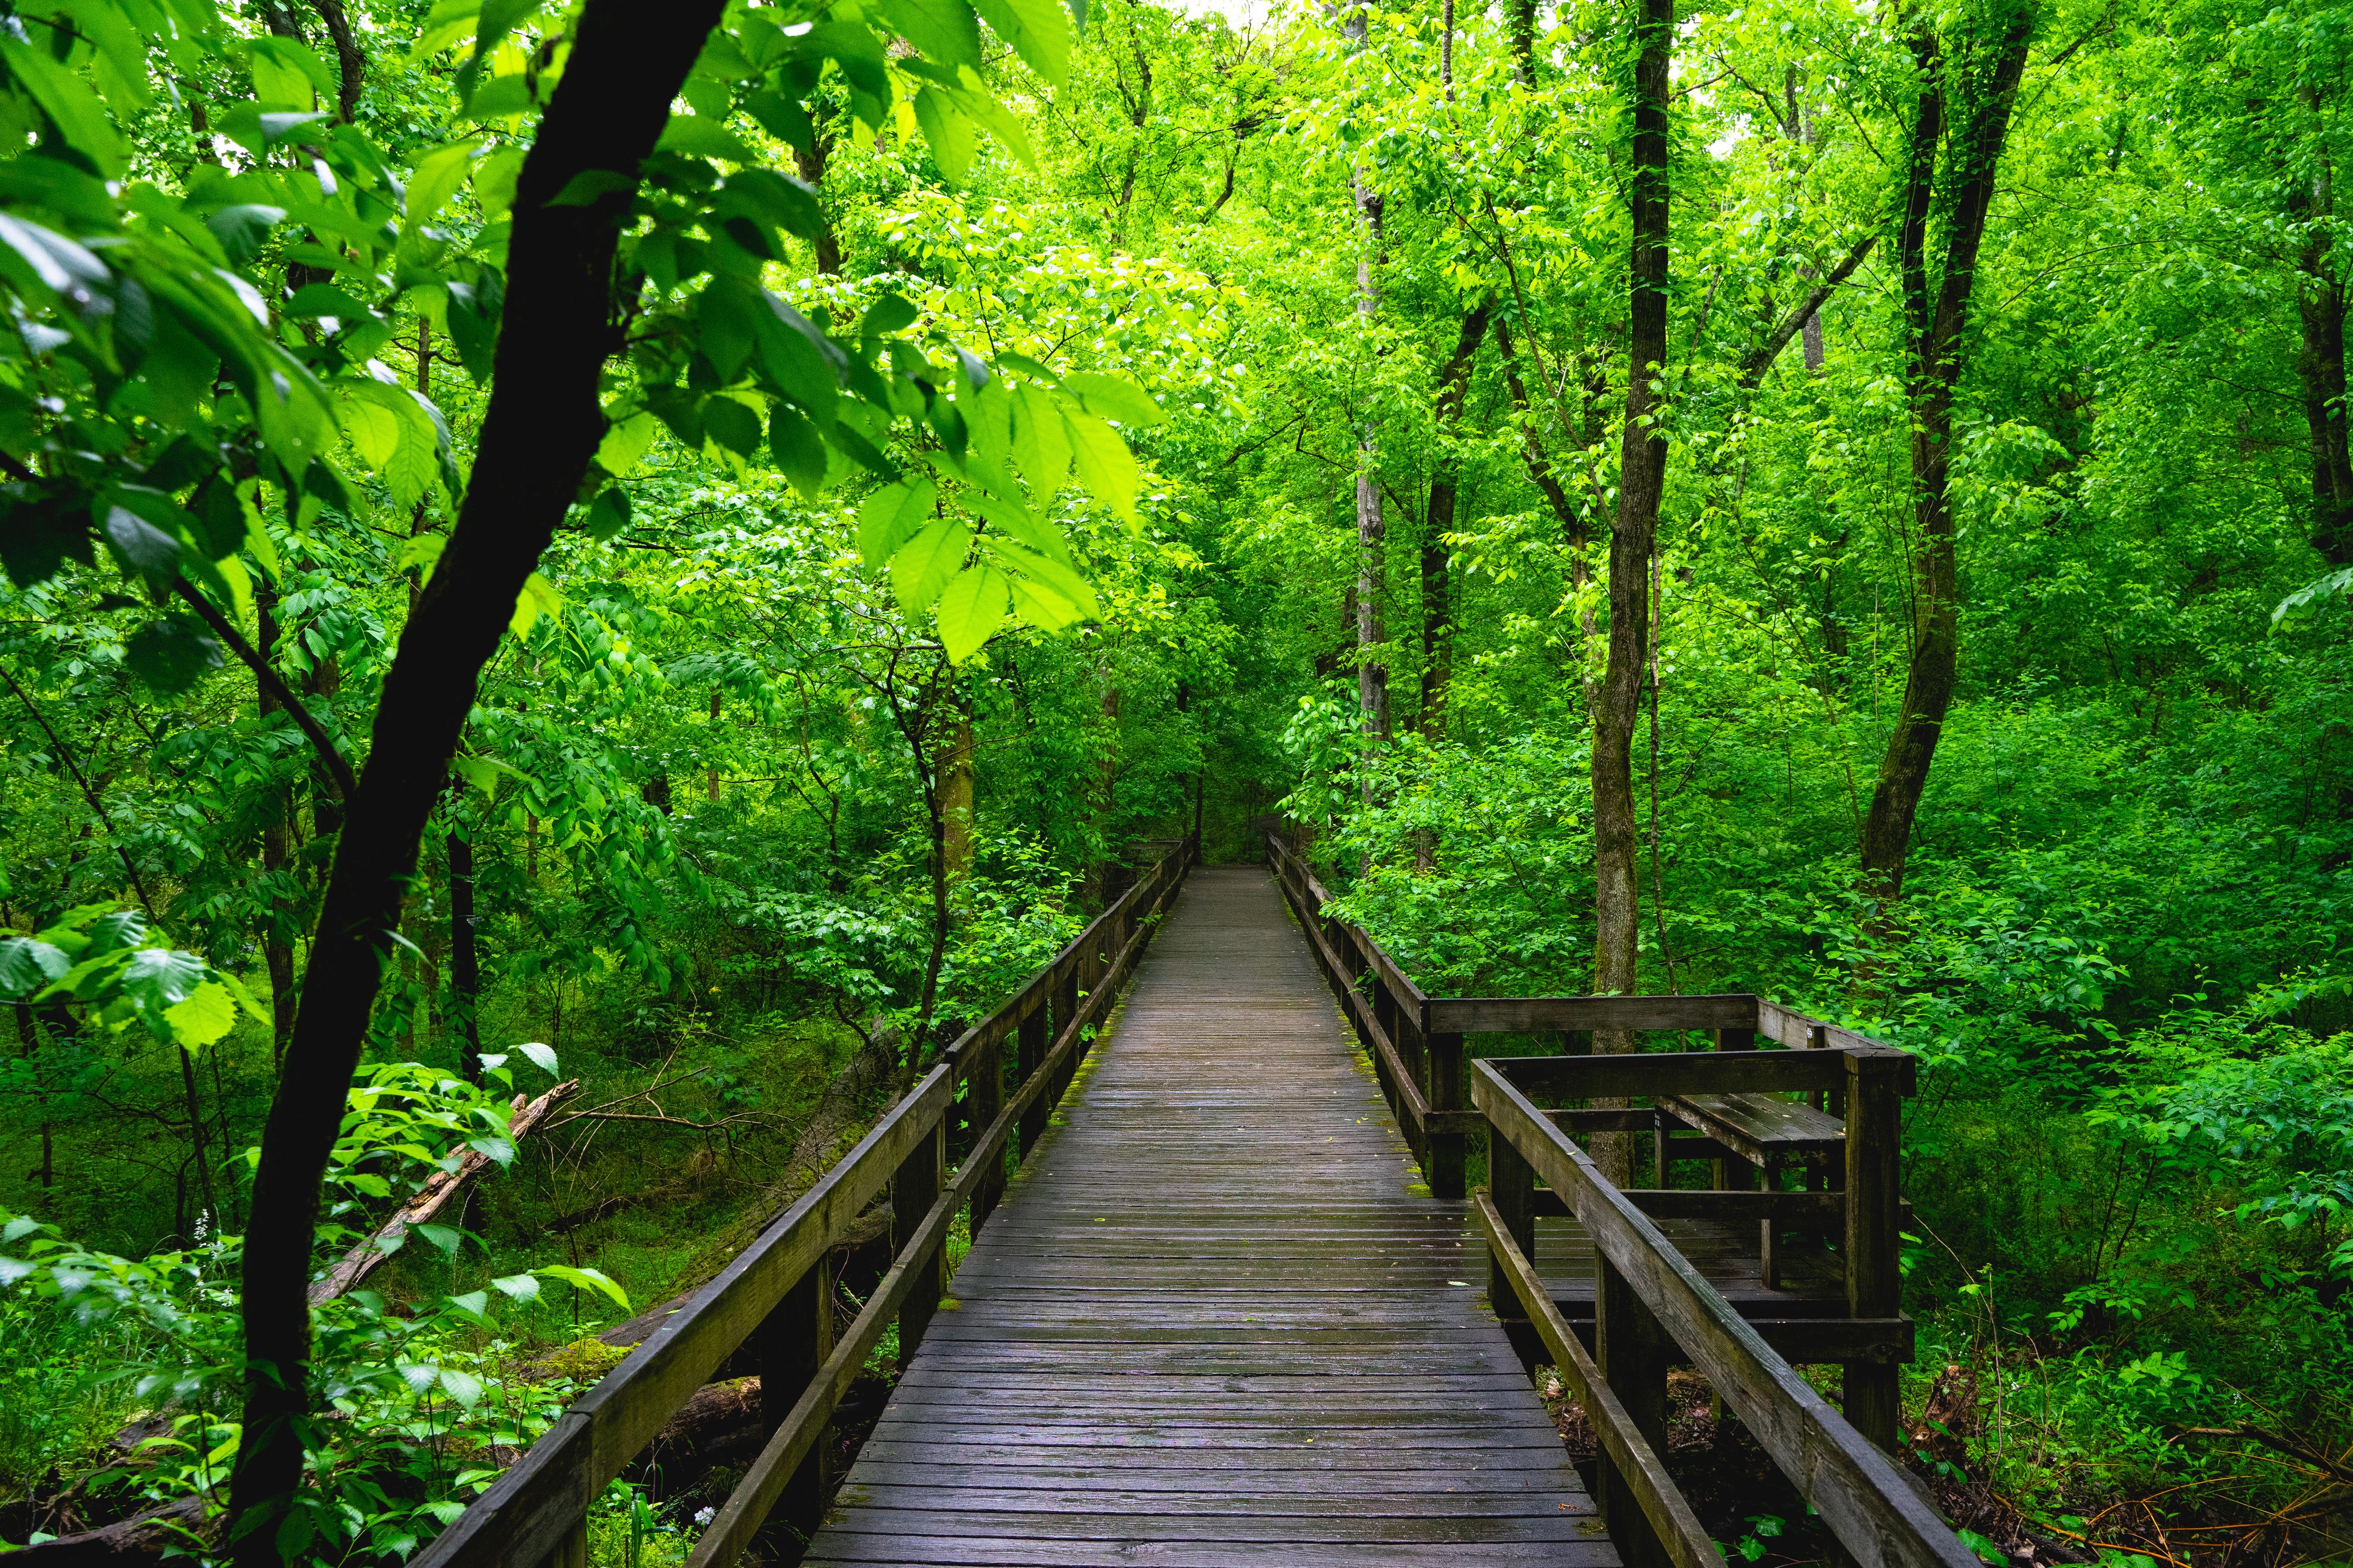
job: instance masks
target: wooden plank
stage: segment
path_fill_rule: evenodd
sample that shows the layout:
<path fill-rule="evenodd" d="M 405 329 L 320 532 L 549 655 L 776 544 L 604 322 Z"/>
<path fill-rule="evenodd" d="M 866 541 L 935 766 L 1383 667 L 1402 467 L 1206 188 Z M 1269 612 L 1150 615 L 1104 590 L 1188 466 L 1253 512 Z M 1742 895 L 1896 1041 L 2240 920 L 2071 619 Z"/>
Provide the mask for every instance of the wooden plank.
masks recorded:
<path fill-rule="evenodd" d="M 1481 1260 L 1463 1205 L 1418 1194 L 1407 1149 L 1323 984 L 1312 918 L 1292 923 L 1282 891 L 1262 869 L 1198 872 L 1140 963 L 1122 1013 L 965 1259 L 808 1554 L 807 1562 L 1092 1562 L 1320 1564 L 1541 1560 L 1620 1568 L 1556 1435 L 1485 1300 Z"/>
<path fill-rule="evenodd" d="M 1767 1094 L 1737 1092 L 1661 1096 L 1658 1108 L 1695 1130 L 1706 1134 L 1753 1163 L 1826 1154 L 1841 1147 L 1845 1135 L 1844 1122 L 1810 1106 Z"/>
<path fill-rule="evenodd" d="M 1034 1011 L 1048 995 L 1065 996 L 1085 943 L 1114 911 L 1132 911 L 1147 898 L 1165 904 L 1189 863 L 1189 839 L 1001 1008 L 955 1047 L 807 1194 L 582 1398 L 457 1521 L 420 1552 L 415 1568 L 542 1563 L 575 1534 L 588 1499 L 600 1491 L 771 1312 L 874 1198 L 920 1140 L 936 1137 L 951 1105 L 959 1063 L 980 1048 L 976 1040 Z M 1017 1114 L 1039 1096 L 1051 1066 L 1068 1056 L 1058 1051 L 998 1117 L 974 1152 L 989 1156 L 999 1151 Z M 1066 1037 L 1071 1044 L 1110 1004 L 1106 994 L 1071 1016 Z M 984 1161 L 968 1158 L 965 1173 L 977 1182 Z M 1129 962 L 1149 933 L 1143 931 L 1122 957 Z"/>
<path fill-rule="evenodd" d="M 1842 1053 L 1759 1050 L 1751 1052 L 1656 1052 L 1574 1057 L 1479 1058 L 1503 1071 L 1523 1094 L 1588 1099 L 1749 1091 L 1798 1092 L 1844 1086 Z"/>
<path fill-rule="evenodd" d="M 699 1389 L 880 1193 L 892 1172 L 919 1140 L 928 1137 L 951 1101 L 952 1074 L 945 1065 L 934 1068 L 850 1152 L 702 1291 L 586 1394 L 454 1524 L 418 1553 L 417 1568 L 536 1563 L 556 1549 L 587 1501 L 624 1468 L 695 1390 Z"/>
<path fill-rule="evenodd" d="M 1477 1063 L 1473 1100 L 1547 1184 L 1568 1195 L 1597 1251 L 1621 1271 L 1680 1346 L 1863 1568 L 1969 1568 L 1975 1558 L 1910 1488 L 1891 1459 L 1830 1406 L 1668 1243 L 1656 1226 L 1605 1181 L 1589 1160 L 1487 1060 Z M 1842 1053 L 1756 1052 L 1728 1058 L 1733 1060 L 1820 1057 L 1842 1064 Z"/>
<path fill-rule="evenodd" d="M 1487 1192 L 1482 1191 L 1472 1199 L 1490 1247 L 1492 1267 L 1520 1303 L 1594 1428 L 1600 1446 L 1627 1481 L 1635 1500 L 1676 1568 L 1725 1568 L 1725 1559 L 1672 1479 L 1662 1460 L 1602 1375 L 1599 1363 L 1560 1314 L 1514 1234 L 1514 1226 Z"/>
<path fill-rule="evenodd" d="M 1653 1218 L 1755 1222 L 1772 1217 L 1792 1226 L 1813 1226 L 1828 1229 L 1842 1226 L 1846 1205 L 1843 1193 L 1737 1190 L 1639 1189 L 1625 1189 L 1621 1194 L 1641 1212 Z M 1536 1215 L 1565 1215 L 1572 1213 L 1562 1195 L 1547 1188 L 1535 1194 Z"/>
<path fill-rule="evenodd" d="M 1756 1025 L 1759 1000 L 1752 994 L 1734 994 L 1688 996 L 1658 994 L 1497 998 L 1431 998 L 1428 1005 L 1429 1029 L 1456 1033 L 1510 1032 L 1558 1029 L 1683 1030 Z"/>

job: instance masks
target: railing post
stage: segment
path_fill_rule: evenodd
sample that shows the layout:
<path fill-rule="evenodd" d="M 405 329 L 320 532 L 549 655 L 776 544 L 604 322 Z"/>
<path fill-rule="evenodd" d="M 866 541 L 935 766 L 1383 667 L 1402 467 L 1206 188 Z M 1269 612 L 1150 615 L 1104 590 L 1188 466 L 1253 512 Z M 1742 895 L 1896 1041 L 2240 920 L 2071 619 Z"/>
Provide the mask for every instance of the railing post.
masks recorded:
<path fill-rule="evenodd" d="M 903 1160 L 892 1179 L 893 1247 L 903 1249 L 941 1194 L 944 1177 L 944 1119 L 927 1132 Z M 899 1352 L 902 1370 L 910 1363 L 944 1292 L 944 1244 L 909 1264 L 913 1279 L 899 1315 Z"/>
<path fill-rule="evenodd" d="M 1505 1233 L 1525 1258 L 1535 1259 L 1534 1169 L 1491 1120 L 1487 1129 L 1489 1194 Z M 1505 1266 L 1491 1247 L 1488 1291 L 1490 1302 L 1525 1363 L 1533 1365 L 1533 1351 L 1537 1343 Z"/>
<path fill-rule="evenodd" d="M 972 1126 L 973 1151 L 965 1157 L 974 1158 L 982 1135 L 1002 1111 L 1005 1100 L 1003 1036 L 992 1035 L 966 1066 L 966 1104 Z M 975 1237 L 1001 1199 L 1005 1184 L 1004 1152 L 1001 1146 L 987 1157 L 987 1166 L 974 1187 L 970 1200 L 970 1227 Z M 1019 1027 L 1027 1032 L 1031 1020 L 1041 1016 L 1043 999 Z"/>
<path fill-rule="evenodd" d="M 1045 1005 L 1019 1025 L 1017 1041 L 1016 1068 L 1018 1083 L 1027 1084 L 1043 1062 L 1050 1045 L 1066 1025 L 1072 1015 L 1076 962 L 1074 958 L 1050 989 L 1050 1012 Z M 1052 1109 L 1049 1097 L 1042 1093 L 1023 1109 L 1017 1130 L 1018 1156 L 1026 1159 L 1042 1135 Z"/>
<path fill-rule="evenodd" d="M 1715 1050 L 1721 1051 L 1747 1051 L 1756 1049 L 1756 1028 L 1729 1027 L 1714 1030 Z M 1714 1190 L 1735 1190 L 1734 1167 L 1736 1158 L 1726 1154 L 1714 1160 Z M 1755 1187 L 1755 1177 L 1753 1172 L 1744 1172 L 1739 1189 Z M 1658 1180 L 1662 1187 L 1671 1184 L 1662 1174 Z"/>
<path fill-rule="evenodd" d="M 1846 1055 L 1845 1224 L 1842 1252 L 1850 1316 L 1859 1318 L 1891 1318 L 1900 1310 L 1899 1226 L 1900 1110 L 1896 1075 L 1904 1058 L 1849 1051 Z M 1900 1417 L 1898 1368 L 1891 1363 L 1849 1362 L 1842 1366 L 1844 1412 L 1849 1422 L 1870 1441 L 1893 1453 Z"/>
<path fill-rule="evenodd" d="M 835 1347 L 830 1258 L 820 1258 L 785 1295 L 752 1335 L 761 1382 L 761 1420 L 764 1436 L 776 1433 Z M 793 1533 L 791 1538 L 771 1528 L 770 1555 L 797 1562 L 802 1547 L 819 1525 L 830 1488 L 833 1443 L 829 1423 L 789 1480 L 770 1516 L 771 1523 Z"/>
<path fill-rule="evenodd" d="M 1666 1453 L 1666 1376 L 1673 1342 L 1630 1283 L 1596 1247 L 1596 1359 L 1601 1374 L 1645 1442 L 1659 1456 Z M 1627 1568 L 1668 1568 L 1671 1560 L 1630 1485 L 1604 1451 L 1599 1458 L 1599 1512 Z"/>
<path fill-rule="evenodd" d="M 1430 1085 L 1428 1100 L 1432 1115 L 1459 1111 L 1463 1108 L 1463 1073 L 1464 1036 L 1454 1032 L 1434 1032 L 1424 1035 Z M 1428 1133 L 1429 1164 L 1426 1173 L 1434 1196 L 1440 1199 L 1459 1199 L 1465 1195 L 1465 1135 L 1460 1131 L 1432 1130 Z M 1533 1245 L 1524 1250 L 1533 1259 Z"/>

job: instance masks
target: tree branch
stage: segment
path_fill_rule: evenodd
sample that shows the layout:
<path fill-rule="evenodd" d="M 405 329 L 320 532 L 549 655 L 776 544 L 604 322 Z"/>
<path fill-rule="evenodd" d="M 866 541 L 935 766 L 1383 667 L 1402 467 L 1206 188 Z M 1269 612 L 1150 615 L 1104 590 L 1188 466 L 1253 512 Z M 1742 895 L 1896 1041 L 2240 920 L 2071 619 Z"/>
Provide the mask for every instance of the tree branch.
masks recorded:
<path fill-rule="evenodd" d="M 1878 237 L 1875 231 L 1864 236 L 1833 270 L 1825 275 L 1814 289 L 1778 323 L 1766 341 L 1743 360 L 1738 383 L 1741 391 L 1754 390 L 1778 355 L 1834 291 L 1855 271 L 1873 248 Z"/>
<path fill-rule="evenodd" d="M 243 636 L 229 619 L 183 575 L 174 578 L 174 592 L 189 604 L 238 658 L 251 669 L 261 687 L 291 717 L 318 752 L 332 777 L 339 799 L 347 803 L 356 792 L 356 780 L 347 761 L 343 758 L 317 719 L 294 694 L 276 670 Z"/>

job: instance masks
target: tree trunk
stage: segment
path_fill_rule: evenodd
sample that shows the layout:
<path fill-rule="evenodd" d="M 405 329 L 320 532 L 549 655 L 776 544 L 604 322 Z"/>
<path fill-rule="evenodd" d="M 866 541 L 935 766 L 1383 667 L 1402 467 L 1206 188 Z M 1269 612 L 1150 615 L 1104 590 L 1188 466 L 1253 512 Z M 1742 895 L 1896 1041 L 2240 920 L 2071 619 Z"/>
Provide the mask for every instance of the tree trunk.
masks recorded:
<path fill-rule="evenodd" d="M 1913 422 L 1912 440 L 1914 616 L 1906 687 L 1863 825 L 1860 858 L 1863 889 L 1884 913 L 1900 896 L 1911 831 L 1957 681 L 1959 658 L 1957 538 L 1949 495 L 1949 455 L 1954 395 L 1962 367 L 1961 342 L 1998 166 L 2037 12 L 2034 0 L 2014 6 L 1992 48 L 1993 71 L 1947 159 L 1951 175 L 1941 281 L 1930 300 L 1926 236 L 1936 196 L 1937 151 L 1947 112 L 1938 47 L 1925 32 L 1913 42 L 1922 78 L 1908 148 L 1905 210 L 1898 239 L 1900 277 L 1913 347 L 1907 372 Z"/>
<path fill-rule="evenodd" d="M 1378 480 L 1378 427 L 1369 408 L 1360 416 L 1355 499 L 1358 559 L 1356 601 L 1358 690 L 1362 728 L 1370 737 L 1385 738 L 1390 733 L 1387 667 L 1377 651 L 1387 637 L 1381 609 L 1381 588 L 1384 576 L 1385 522 Z M 1351 194 L 1363 230 L 1356 279 L 1356 308 L 1364 347 L 1368 355 L 1378 304 L 1376 271 L 1383 240 L 1381 196 L 1367 186 L 1361 166 L 1351 172 Z M 1369 35 L 1366 10 L 1360 4 L 1350 10 L 1343 27 L 1344 37 L 1360 47 Z"/>
<path fill-rule="evenodd" d="M 812 127 L 812 146 L 807 153 L 795 149 L 796 164 L 801 179 L 808 185 L 821 189 L 835 140 L 821 123 Z M 829 217 L 821 216 L 820 226 L 813 240 L 816 271 L 822 276 L 839 276 L 842 270 L 843 258 L 838 234 Z"/>
<path fill-rule="evenodd" d="M 2296 279 L 2300 340 L 2297 363 L 2311 444 L 2314 505 L 2310 536 L 2314 545 L 2334 567 L 2353 564 L 2353 451 L 2349 451 L 2345 341 L 2347 290 L 2334 266 L 2328 221 L 2333 215 L 2329 175 L 2324 169 L 2300 215 L 2309 225 Z"/>
<path fill-rule="evenodd" d="M 603 363 L 623 345 L 611 320 L 612 270 L 619 226 L 634 189 L 574 206 L 549 204 L 575 177 L 591 171 L 635 170 L 654 146 L 689 69 L 723 10 L 718 0 L 652 7 L 634 0 L 587 0 L 565 74 L 522 170 L 512 213 L 506 303 L 476 462 L 455 530 L 386 674 L 366 765 L 349 809 L 313 939 L 292 1041 L 264 1131 L 244 1256 L 242 1302 L 247 1362 L 241 1444 L 232 1484 L 231 1526 L 237 1568 L 276 1568 L 278 1527 L 301 1482 L 311 1394 L 310 1262 L 323 1178 L 428 817 L 442 790 L 482 670 L 504 633 L 515 598 L 552 538 L 605 428 L 597 385 Z"/>
<path fill-rule="evenodd" d="M 450 901 L 450 1010 L 460 1037 L 461 1074 L 470 1084 L 481 1082 L 480 1047 L 477 1012 L 480 985 L 480 962 L 475 907 L 476 877 L 473 852 L 466 824 L 458 820 L 453 807 L 447 848 Z"/>
<path fill-rule="evenodd" d="M 287 818 L 291 798 L 273 801 L 261 835 L 261 860 L 264 876 L 270 882 L 269 910 L 263 922 L 262 945 L 271 988 L 273 1066 L 281 1065 L 292 1031 L 297 1004 L 292 940 L 295 910 L 280 882 L 290 875 L 290 837 Z M 256 579 L 255 596 L 258 623 L 257 650 L 265 663 L 272 658 L 280 630 L 275 614 L 280 595 L 266 576 Z M 268 687 L 257 680 L 258 708 L 266 725 L 276 716 L 280 706 Z"/>
<path fill-rule="evenodd" d="M 1630 756 L 1649 651 L 1649 576 L 1668 453 L 1662 390 L 1667 352 L 1669 199 L 1669 77 L 1673 40 L 1673 0 L 1641 0 L 1637 25 L 1633 126 L 1629 180 L 1630 210 L 1629 384 L 1618 509 L 1609 546 L 1608 662 L 1595 698 L 1591 768 L 1596 851 L 1597 938 L 1594 988 L 1597 994 L 1632 993 L 1639 983 L 1638 837 Z M 1632 1138 L 1619 1134 L 1595 1138 L 1595 1155 L 1606 1176 L 1620 1187 L 1631 1184 Z M 1597 1052 L 1628 1052 L 1639 1047 L 1630 1030 L 1596 1031 Z"/>
<path fill-rule="evenodd" d="M 950 881 L 959 881 L 969 872 L 974 854 L 974 826 L 976 742 L 969 700 L 958 693 L 949 699 L 955 714 L 947 746 L 940 761 L 942 806 L 944 820 L 945 875 Z"/>
<path fill-rule="evenodd" d="M 1454 529 L 1460 493 L 1460 464 L 1451 444 L 1453 426 L 1460 417 L 1473 361 L 1493 311 L 1493 300 L 1485 298 L 1464 317 L 1453 353 L 1440 375 L 1435 408 L 1439 455 L 1431 482 L 1421 548 L 1421 575 L 1423 600 L 1422 653 L 1423 657 L 1419 727 L 1425 736 L 1435 741 L 1442 733 L 1446 694 L 1451 674 L 1451 602 L 1448 549 L 1442 537 Z"/>
<path fill-rule="evenodd" d="M 1514 79 L 1520 86 L 1530 89 L 1535 85 L 1534 50 L 1535 31 L 1535 0 L 1507 0 L 1508 27 Z"/>

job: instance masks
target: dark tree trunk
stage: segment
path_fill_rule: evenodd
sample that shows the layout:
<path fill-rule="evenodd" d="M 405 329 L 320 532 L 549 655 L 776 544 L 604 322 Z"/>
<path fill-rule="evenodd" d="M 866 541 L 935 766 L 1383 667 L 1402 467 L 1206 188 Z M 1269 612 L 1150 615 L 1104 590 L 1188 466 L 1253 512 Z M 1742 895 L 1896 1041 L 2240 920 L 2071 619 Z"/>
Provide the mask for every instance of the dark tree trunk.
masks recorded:
<path fill-rule="evenodd" d="M 807 152 L 795 151 L 796 163 L 802 181 L 821 191 L 835 138 L 821 123 L 812 130 L 812 146 Z M 824 218 L 813 241 L 816 270 L 821 275 L 835 276 L 842 271 L 843 258 L 838 234 L 829 217 Z"/>
<path fill-rule="evenodd" d="M 1425 736 L 1436 740 L 1443 729 L 1445 699 L 1451 673 L 1451 601 L 1448 548 L 1442 537 L 1455 528 L 1460 491 L 1460 463 L 1451 445 L 1452 427 L 1461 416 L 1473 361 L 1493 311 L 1493 299 L 1483 300 L 1464 317 L 1453 353 L 1440 374 L 1435 410 L 1440 453 L 1431 481 L 1421 547 L 1421 575 L 1423 604 L 1422 651 L 1423 657 L 1419 727 Z"/>
<path fill-rule="evenodd" d="M 339 119 L 347 124 L 353 121 L 364 79 L 365 59 L 356 42 L 341 0 L 314 0 L 314 5 L 325 25 L 335 49 L 339 68 L 338 98 Z"/>
<path fill-rule="evenodd" d="M 262 869 L 270 883 L 269 910 L 263 922 L 262 945 L 272 993 L 273 1066 L 281 1064 L 292 1032 L 296 1008 L 296 985 L 293 952 L 294 904 L 281 885 L 291 861 L 291 837 L 288 824 L 291 795 L 272 800 L 260 838 Z M 265 576 L 256 580 L 257 651 L 265 663 L 272 659 L 280 631 L 275 616 L 280 595 Z M 265 725 L 274 719 L 282 707 L 267 684 L 257 680 L 258 707 Z"/>
<path fill-rule="evenodd" d="M 293 1037 L 263 1136 L 244 1257 L 242 1303 L 247 1363 L 241 1445 L 232 1482 L 232 1532 L 238 1568 L 276 1567 L 278 1524 L 301 1481 L 310 1406 L 311 1329 L 306 1292 L 321 1186 L 428 818 L 442 790 L 482 670 L 504 632 L 516 596 L 551 540 L 605 427 L 596 383 L 605 360 L 621 346 L 611 318 L 612 270 L 619 224 L 632 193 L 612 193 L 586 206 L 548 205 L 574 177 L 590 171 L 634 170 L 651 151 L 686 75 L 723 8 L 717 0 L 651 7 L 638 0 L 588 0 L 565 71 L 519 177 L 495 379 L 466 497 L 448 545 L 387 670 L 367 763 L 347 816 L 313 939 Z"/>
<path fill-rule="evenodd" d="M 2347 290 L 2336 269 L 2327 224 L 2331 207 L 2329 181 L 2326 174 L 2316 178 L 2314 197 L 2302 205 L 2311 227 L 2299 260 L 2297 279 L 2300 340 L 2297 364 L 2311 444 L 2313 495 L 2312 543 L 2334 567 L 2353 564 L 2353 450 L 2348 450 L 2345 335 Z"/>
<path fill-rule="evenodd" d="M 465 825 L 453 820 L 448 842 L 448 867 L 450 894 L 450 1007 L 461 1038 L 461 1075 L 470 1083 L 481 1082 L 480 1047 L 476 1009 L 480 988 L 480 967 L 475 910 L 475 869 L 472 847 Z"/>
<path fill-rule="evenodd" d="M 1637 26 L 1633 127 L 1629 180 L 1630 211 L 1629 385 L 1618 507 L 1610 542 L 1608 589 L 1610 617 L 1606 670 L 1594 698 L 1594 739 L 1591 766 L 1596 847 L 1596 994 L 1631 993 L 1639 986 L 1638 835 L 1630 751 L 1641 708 L 1650 632 L 1649 574 L 1668 455 L 1667 438 L 1656 424 L 1665 412 L 1660 388 L 1667 357 L 1670 169 L 1669 78 L 1674 36 L 1673 0 L 1641 0 Z M 1596 1158 L 1609 1179 L 1622 1187 L 1631 1183 L 1632 1140 L 1624 1134 L 1595 1139 Z M 1628 1030 L 1596 1031 L 1596 1050 L 1620 1053 L 1638 1048 L 1638 1037 Z"/>
<path fill-rule="evenodd" d="M 1385 548 L 1385 519 L 1378 479 L 1379 431 L 1369 411 L 1360 416 L 1355 500 L 1358 553 L 1356 606 L 1359 704 L 1364 731 L 1382 739 L 1389 735 L 1388 669 L 1377 652 L 1387 635 L 1381 610 Z M 1356 310 L 1365 338 L 1368 342 L 1377 319 L 1378 300 L 1377 272 L 1383 239 L 1382 198 L 1366 184 L 1361 167 L 1352 172 L 1351 195 L 1363 227 L 1363 247 L 1356 267 Z M 1361 4 L 1351 9 L 1342 29 L 1348 39 L 1361 47 L 1369 33 L 1366 11 Z"/>
<path fill-rule="evenodd" d="M 1507 0 L 1508 29 L 1515 79 L 1522 87 L 1533 87 L 1535 83 L 1534 52 L 1535 30 L 1535 0 Z"/>
<path fill-rule="evenodd" d="M 1997 171 L 2037 13 L 2036 0 L 2020 0 L 2003 19 L 2001 36 L 1984 41 L 1993 65 L 1946 160 L 1950 173 L 1942 272 L 1932 300 L 1927 268 L 1927 226 L 1936 202 L 1937 153 L 1948 112 L 1938 47 L 1925 32 L 1914 39 L 1921 82 L 1907 153 L 1905 203 L 1898 241 L 1900 275 L 1912 350 L 1907 373 L 1913 420 L 1912 442 L 1914 615 L 1907 684 L 1863 825 L 1860 859 L 1864 889 L 1885 908 L 1900 896 L 1913 824 L 1957 682 L 1959 657 L 1957 532 L 1949 496 L 1949 454 L 1955 390 L 1962 370 L 1962 340 Z"/>

